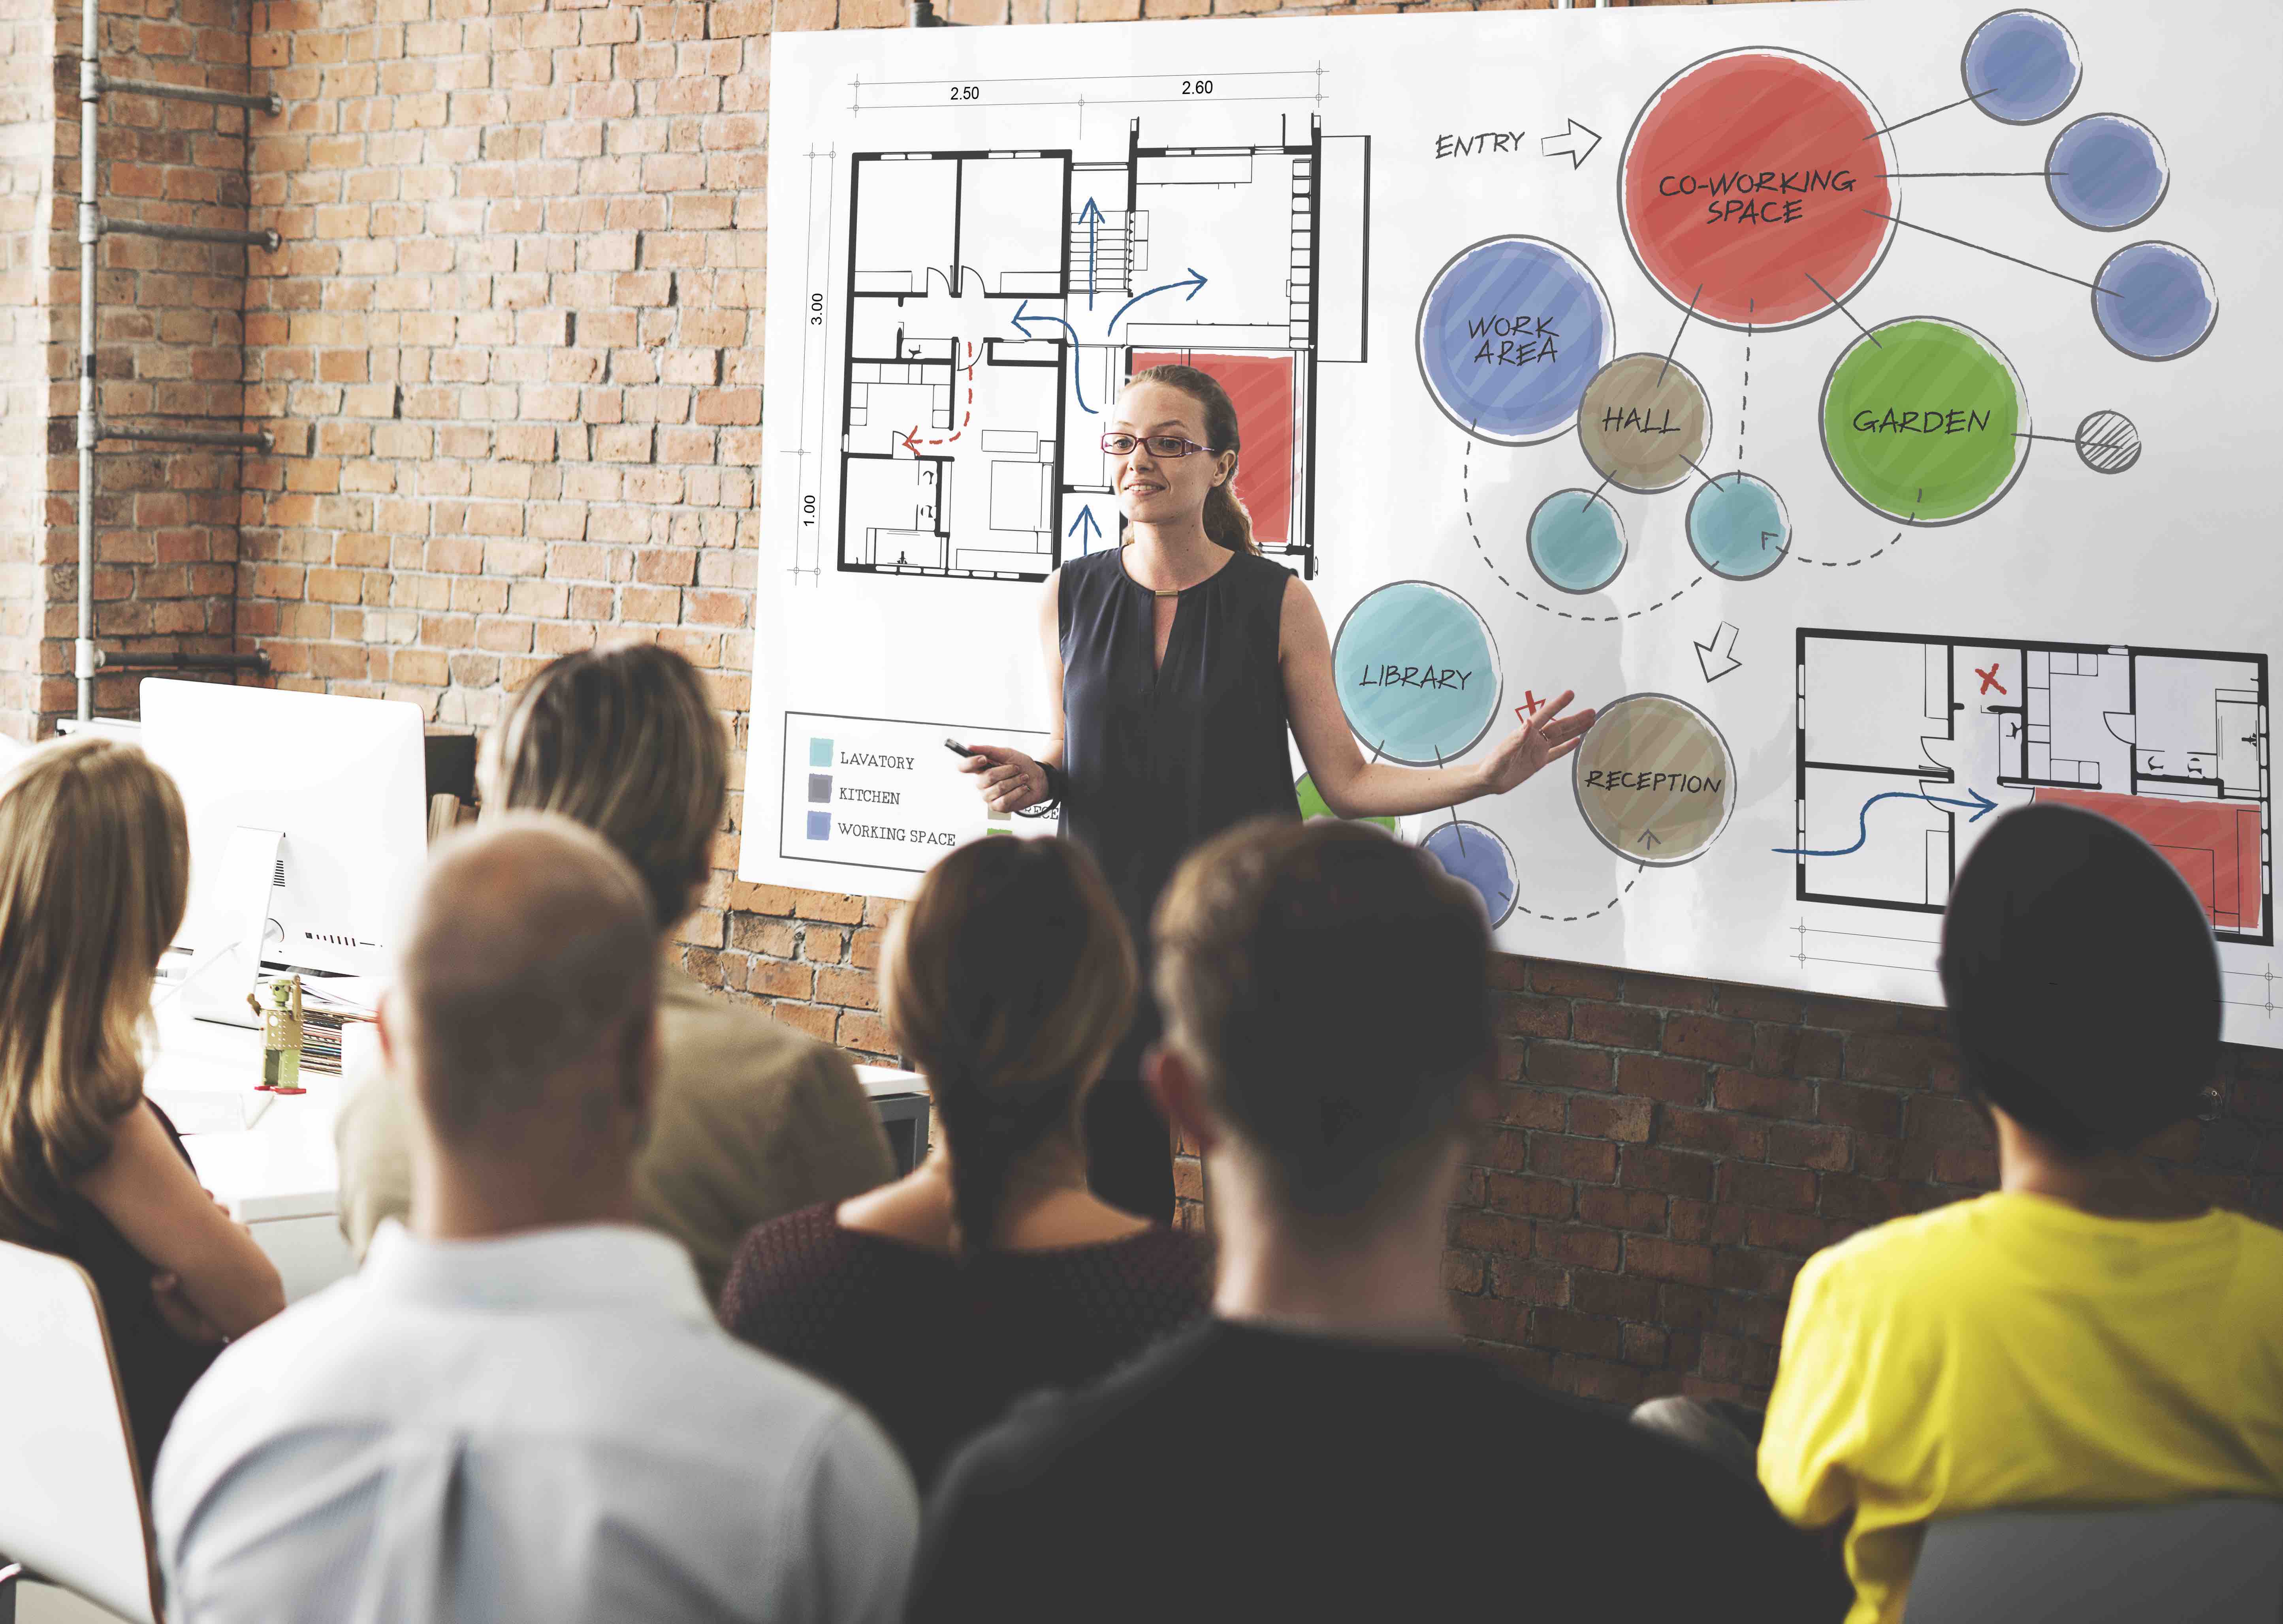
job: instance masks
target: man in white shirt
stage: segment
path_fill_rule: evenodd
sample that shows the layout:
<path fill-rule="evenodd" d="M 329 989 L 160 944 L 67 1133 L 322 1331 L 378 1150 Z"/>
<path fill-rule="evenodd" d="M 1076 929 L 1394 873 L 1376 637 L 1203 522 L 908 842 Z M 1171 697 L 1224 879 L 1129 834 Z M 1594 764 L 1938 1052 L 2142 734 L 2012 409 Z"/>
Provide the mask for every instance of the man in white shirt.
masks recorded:
<path fill-rule="evenodd" d="M 756 1620 L 849 1624 L 898 1617 L 916 1536 L 916 1499 L 905 1469 L 869 1419 L 825 1387 L 736 1342 L 718 1328 L 680 1246 L 636 1224 L 631 1177 L 655 1070 L 656 935 L 641 882 L 603 839 L 559 816 L 518 813 L 443 849 L 430 868 L 381 1029 L 383 1053 L 419 1104 L 410 1226 L 385 1225 L 359 1275 L 289 1310 L 228 1349 L 183 1406 L 158 1465 L 152 1496 L 171 1620 L 399 1621 Z"/>

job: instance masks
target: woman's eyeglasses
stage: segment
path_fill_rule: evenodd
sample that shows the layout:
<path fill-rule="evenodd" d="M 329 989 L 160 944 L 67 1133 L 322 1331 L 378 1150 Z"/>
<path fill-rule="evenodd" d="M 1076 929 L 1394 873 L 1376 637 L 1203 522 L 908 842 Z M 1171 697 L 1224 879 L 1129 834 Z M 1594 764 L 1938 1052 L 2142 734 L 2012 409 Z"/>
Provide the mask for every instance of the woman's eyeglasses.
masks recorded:
<path fill-rule="evenodd" d="M 1104 433 L 1100 439 L 1101 449 L 1110 455 L 1121 457 L 1131 455 L 1138 446 L 1146 448 L 1151 456 L 1159 459 L 1179 459 L 1193 454 L 1211 452 L 1212 447 L 1191 441 L 1181 436 L 1158 435 L 1137 437 L 1129 433 Z"/>

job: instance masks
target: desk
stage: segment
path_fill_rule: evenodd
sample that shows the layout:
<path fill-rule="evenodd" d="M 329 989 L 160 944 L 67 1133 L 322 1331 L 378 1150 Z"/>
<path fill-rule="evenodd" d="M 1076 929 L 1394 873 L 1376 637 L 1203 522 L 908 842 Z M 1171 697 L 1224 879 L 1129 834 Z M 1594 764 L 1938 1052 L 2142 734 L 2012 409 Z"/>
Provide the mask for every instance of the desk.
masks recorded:
<path fill-rule="evenodd" d="M 302 1096 L 274 1096 L 252 1126 L 230 1131 L 185 1131 L 184 1143 L 201 1183 L 248 1231 L 280 1271 L 288 1302 L 297 1301 L 354 1270 L 355 1263 L 339 1227 L 334 1121 L 347 1085 L 342 1077 L 304 1072 Z M 253 1092 L 248 1080 L 260 1077 L 261 1040 L 253 1030 L 196 1020 L 168 1000 L 157 1010 L 158 1037 L 146 1074 L 145 1091 L 166 1109 L 171 1100 L 205 1102 Z M 185 1109 L 180 1126 L 191 1127 L 204 1113 Z"/>
<path fill-rule="evenodd" d="M 354 1271 L 355 1262 L 339 1229 L 335 1118 L 352 1084 L 345 1077 L 303 1072 L 303 1095 L 273 1097 L 253 1126 L 234 1131 L 185 1132 L 183 1140 L 200 1180 L 248 1231 L 280 1271 L 288 1302 L 298 1300 Z M 164 1108 L 170 1096 L 208 1101 L 244 1090 L 260 1073 L 260 1034 L 249 1029 L 198 1021 L 167 998 L 157 1009 L 158 1038 L 146 1073 L 146 1090 Z M 855 1068 L 892 1138 L 908 1135 L 916 1155 L 926 1146 L 926 1097 L 916 1073 L 869 1065 Z M 350 1027 L 344 1063 L 358 1076 L 365 1075 L 364 1048 L 372 1040 L 370 1026 Z"/>

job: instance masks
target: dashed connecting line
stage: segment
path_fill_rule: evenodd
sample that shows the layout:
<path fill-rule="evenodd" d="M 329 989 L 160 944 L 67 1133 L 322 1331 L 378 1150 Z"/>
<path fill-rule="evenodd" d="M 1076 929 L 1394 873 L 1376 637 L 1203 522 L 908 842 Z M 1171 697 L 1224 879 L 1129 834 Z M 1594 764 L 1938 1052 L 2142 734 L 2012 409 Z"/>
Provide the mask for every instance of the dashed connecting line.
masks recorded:
<path fill-rule="evenodd" d="M 1853 567 L 1874 559 L 1898 544 L 1905 532 L 1897 532 L 1890 540 L 1863 557 L 1847 560 L 1815 559 L 1795 552 L 1790 556 L 1800 563 L 1828 568 Z"/>
<path fill-rule="evenodd" d="M 1738 465 L 1740 470 L 1744 465 L 1746 419 L 1749 405 L 1749 369 L 1751 359 L 1751 328 L 1747 325 L 1747 343 L 1743 364 L 1742 389 L 1740 400 Z"/>
<path fill-rule="evenodd" d="M 1583 914 L 1557 915 L 1531 909 L 1516 898 L 1515 910 L 1542 921 L 1552 922 L 1577 922 L 1599 917 L 1601 913 L 1615 910 L 1638 882 L 1640 874 L 1637 870 L 1636 875 L 1625 884 L 1619 893 L 1600 907 Z"/>
<path fill-rule="evenodd" d="M 1557 609 L 1515 585 L 1491 558 L 1471 514 L 1470 466 L 1473 440 L 1469 436 L 1462 465 L 1462 507 L 1470 536 L 1486 564 L 1497 579 L 1516 596 L 1543 610 L 1573 621 L 1612 623 L 1638 617 L 1664 606 L 1703 580 L 1702 574 L 1645 608 L 1604 615 L 1580 614 Z M 1539 914 L 1540 919 L 1555 917 Z"/>

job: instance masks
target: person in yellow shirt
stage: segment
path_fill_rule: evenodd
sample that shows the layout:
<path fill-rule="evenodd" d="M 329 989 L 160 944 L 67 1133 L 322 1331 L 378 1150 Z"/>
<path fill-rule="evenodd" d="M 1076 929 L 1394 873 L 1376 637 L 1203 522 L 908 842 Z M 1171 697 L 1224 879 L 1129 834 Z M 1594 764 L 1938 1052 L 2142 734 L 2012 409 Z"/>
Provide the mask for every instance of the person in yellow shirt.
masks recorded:
<path fill-rule="evenodd" d="M 2283 1232 L 2175 1191 L 2134 1147 L 2194 1110 L 2217 1061 L 2221 980 L 2208 918 L 2170 864 L 2131 832 L 2091 812 L 2046 804 L 2005 815 L 1979 841 L 1956 882 L 1944 921 L 1941 970 L 1967 1089 L 1988 1110 L 1999 1150 L 1998 1192 L 1873 1228 L 1812 1257 L 1796 1281 L 1757 1465 L 1777 1510 L 1796 1526 L 1844 1531 L 1846 1565 L 1857 1593 L 1847 1624 L 1899 1624 L 1926 1523 L 1999 1507 L 2115 1507 L 2226 1496 L 2283 1497 Z"/>

